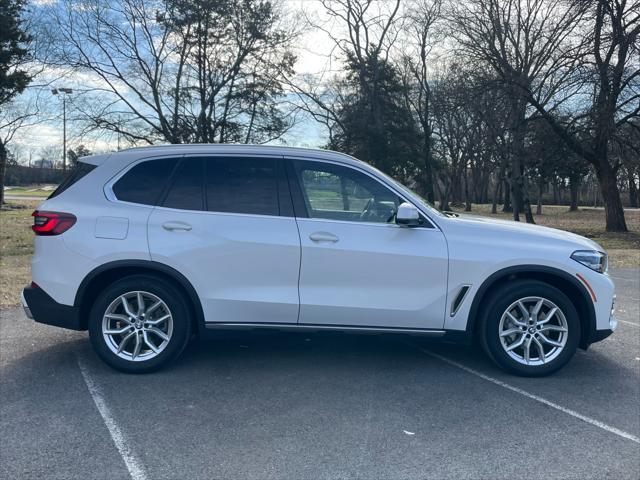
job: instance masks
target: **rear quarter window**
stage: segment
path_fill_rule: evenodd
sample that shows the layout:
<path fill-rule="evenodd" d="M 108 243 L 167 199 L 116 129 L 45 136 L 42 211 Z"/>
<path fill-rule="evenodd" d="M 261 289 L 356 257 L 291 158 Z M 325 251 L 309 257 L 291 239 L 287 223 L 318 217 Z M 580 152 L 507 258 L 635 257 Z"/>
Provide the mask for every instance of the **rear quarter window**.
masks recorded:
<path fill-rule="evenodd" d="M 179 159 L 173 158 L 163 158 L 165 159 L 150 160 L 144 161 L 136 165 L 127 172 L 113 185 L 112 189 L 115 196 L 118 200 L 128 202 L 147 205 L 156 205 L 162 192 L 163 192 L 174 168 L 177 164 Z"/>
<path fill-rule="evenodd" d="M 49 195 L 48 199 L 56 197 L 76 183 L 96 168 L 96 166 L 88 163 L 79 162 L 77 166 L 73 169 L 54 191 Z"/>

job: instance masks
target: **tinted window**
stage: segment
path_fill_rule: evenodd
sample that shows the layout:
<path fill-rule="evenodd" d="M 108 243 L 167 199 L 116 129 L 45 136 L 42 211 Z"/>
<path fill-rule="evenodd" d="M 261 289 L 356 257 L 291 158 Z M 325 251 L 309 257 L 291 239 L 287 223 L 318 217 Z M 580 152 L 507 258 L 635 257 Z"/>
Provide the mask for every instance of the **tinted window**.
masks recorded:
<path fill-rule="evenodd" d="M 394 222 L 397 209 L 402 200 L 393 192 L 379 182 L 365 174 L 354 169 L 327 163 L 302 161 L 296 161 L 295 165 L 296 171 L 306 205 L 309 217 L 337 220 L 382 223 Z"/>
<path fill-rule="evenodd" d="M 279 215 L 276 167 L 276 160 L 267 158 L 208 158 L 206 162 L 206 194 L 208 211 L 271 215 Z"/>
<path fill-rule="evenodd" d="M 190 210 L 204 210 L 203 181 L 203 161 L 200 159 L 186 159 L 181 162 L 174 175 L 172 183 L 162 205 L 171 208 Z"/>
<path fill-rule="evenodd" d="M 135 166 L 131 169 L 113 185 L 113 191 L 118 200 L 149 205 L 155 205 L 160 195 L 164 189 L 171 173 L 176 163 L 177 159 L 160 159 L 156 160 L 145 161 Z"/>
<path fill-rule="evenodd" d="M 77 182 L 89 173 L 96 168 L 96 166 L 88 163 L 79 162 L 77 165 L 60 184 L 51 194 L 48 198 L 52 198 L 57 196 Z"/>

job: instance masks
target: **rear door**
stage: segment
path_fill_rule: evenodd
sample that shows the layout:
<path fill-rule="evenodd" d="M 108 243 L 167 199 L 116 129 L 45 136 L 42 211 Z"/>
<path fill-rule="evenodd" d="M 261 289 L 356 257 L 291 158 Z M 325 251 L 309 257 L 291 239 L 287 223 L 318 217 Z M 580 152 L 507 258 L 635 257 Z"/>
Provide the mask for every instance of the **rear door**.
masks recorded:
<path fill-rule="evenodd" d="M 182 273 L 190 280 L 200 297 L 207 322 L 242 323 L 296 323 L 298 316 L 298 281 L 300 258 L 300 244 L 298 231 L 292 212 L 291 200 L 281 158 L 270 156 L 185 156 L 175 172 L 169 187 L 150 216 L 148 230 L 149 246 L 152 259 L 171 266 Z"/>
<path fill-rule="evenodd" d="M 302 258 L 300 274 L 300 316 L 299 323 L 402 328 L 441 329 L 444 324 L 448 264 L 447 247 L 443 233 L 424 217 L 422 227 L 408 228 L 395 224 L 395 213 L 399 204 L 404 201 L 399 195 L 371 175 L 353 167 L 333 163 L 299 159 L 290 161 L 289 171 L 302 248 Z"/>

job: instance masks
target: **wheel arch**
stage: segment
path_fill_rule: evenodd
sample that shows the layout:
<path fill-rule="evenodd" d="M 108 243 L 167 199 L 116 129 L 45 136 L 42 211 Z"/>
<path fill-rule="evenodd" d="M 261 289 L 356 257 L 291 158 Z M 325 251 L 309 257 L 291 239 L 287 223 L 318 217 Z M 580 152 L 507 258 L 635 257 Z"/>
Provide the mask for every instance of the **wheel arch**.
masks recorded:
<path fill-rule="evenodd" d="M 470 308 L 467 326 L 467 334 L 473 339 L 477 339 L 480 316 L 484 302 L 492 290 L 514 279 L 528 279 L 541 281 L 549 284 L 557 288 L 567 295 L 577 309 L 581 327 L 581 336 L 579 346 L 585 350 L 591 342 L 591 337 L 596 327 L 596 312 L 590 294 L 581 282 L 565 271 L 551 267 L 539 265 L 521 265 L 502 269 L 492 274 L 479 287 L 475 295 Z"/>
<path fill-rule="evenodd" d="M 200 332 L 204 322 L 204 314 L 201 302 L 194 287 L 185 276 L 173 268 L 164 264 L 148 260 L 122 260 L 106 263 L 96 268 L 86 275 L 79 287 L 74 300 L 74 306 L 79 309 L 79 316 L 82 329 L 87 329 L 89 313 L 92 305 L 101 289 L 121 278 L 132 275 L 145 273 L 161 277 L 170 281 L 185 294 L 189 302 L 188 306 L 192 314 L 194 331 Z"/>

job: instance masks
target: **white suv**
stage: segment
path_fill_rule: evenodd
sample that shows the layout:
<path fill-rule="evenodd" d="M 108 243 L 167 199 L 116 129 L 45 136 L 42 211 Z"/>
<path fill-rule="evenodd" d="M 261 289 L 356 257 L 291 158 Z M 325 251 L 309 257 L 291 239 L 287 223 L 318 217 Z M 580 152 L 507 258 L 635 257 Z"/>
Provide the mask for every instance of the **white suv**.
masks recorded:
<path fill-rule="evenodd" d="M 148 372 L 176 358 L 194 334 L 204 337 L 221 329 L 256 328 L 407 333 L 466 343 L 477 340 L 496 363 L 510 372 L 530 376 L 546 375 L 565 365 L 579 346 L 583 348 L 610 335 L 617 325 L 613 313 L 614 286 L 607 272 L 607 256 L 597 243 L 570 233 L 537 226 L 439 212 L 414 193 L 371 166 L 348 156 L 328 151 L 258 146 L 212 145 L 183 145 L 137 148 L 110 154 L 83 158 L 74 173 L 34 212 L 35 252 L 32 265 L 33 283 L 22 292 L 27 315 L 42 323 L 88 332 L 97 354 L 112 367 L 129 372 Z"/>

